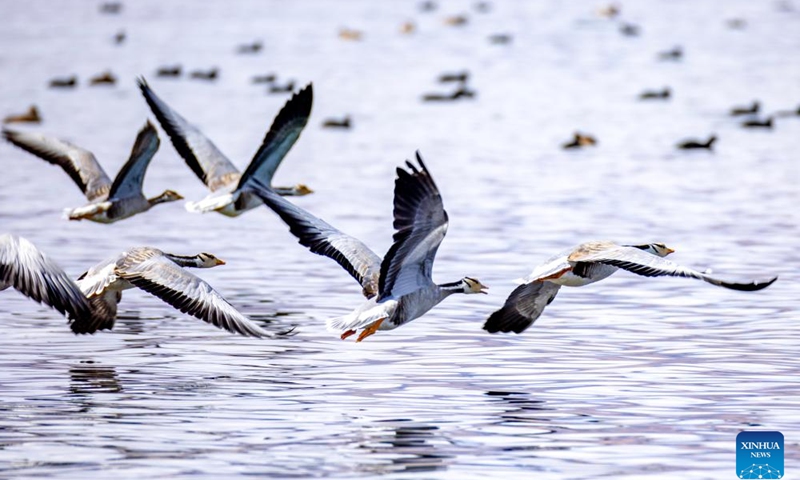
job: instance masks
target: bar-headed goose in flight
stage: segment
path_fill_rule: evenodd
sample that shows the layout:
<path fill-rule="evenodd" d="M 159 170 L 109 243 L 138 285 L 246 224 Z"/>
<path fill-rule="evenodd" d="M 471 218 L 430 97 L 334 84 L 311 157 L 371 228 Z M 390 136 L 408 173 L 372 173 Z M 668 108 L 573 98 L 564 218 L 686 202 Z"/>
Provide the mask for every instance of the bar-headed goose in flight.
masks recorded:
<path fill-rule="evenodd" d="M 81 318 L 88 318 L 91 314 L 90 305 L 77 285 L 60 267 L 26 239 L 10 234 L 2 234 L 0 238 L 0 291 L 13 287 L 21 293 L 37 302 L 46 304 L 72 319 Z"/>
<path fill-rule="evenodd" d="M 148 199 L 143 195 L 142 186 L 146 170 L 159 145 L 158 135 L 152 124 L 148 121 L 138 134 L 129 158 L 112 182 L 91 152 L 65 141 L 35 133 L 27 133 L 8 130 L 3 131 L 4 137 L 10 142 L 20 148 L 62 168 L 80 188 L 90 203 L 82 207 L 66 210 L 65 214 L 71 220 L 81 220 L 85 219 L 101 223 L 112 223 L 146 211 L 157 204 L 179 200 L 184 198 L 169 189 L 156 197 Z"/>
<path fill-rule="evenodd" d="M 299 137 L 309 118 L 313 97 L 313 90 L 311 84 L 293 96 L 284 106 L 275 118 L 261 145 L 243 174 L 225 157 L 209 139 L 157 96 L 143 79 L 139 79 L 138 84 L 148 104 L 180 155 L 195 174 L 213 192 L 203 200 L 187 203 L 186 208 L 190 211 L 204 213 L 214 211 L 234 217 L 260 205 L 261 201 L 244 187 L 253 179 L 258 179 L 262 184 L 270 185 L 275 172 L 286 155 Z M 301 183 L 293 187 L 272 187 L 278 194 L 297 196 L 309 194 L 313 191 Z"/>
<path fill-rule="evenodd" d="M 620 269 L 647 277 L 670 276 L 700 279 L 713 285 L 740 291 L 756 291 L 766 288 L 778 278 L 760 282 L 738 283 L 720 280 L 708 275 L 679 265 L 663 258 L 674 251 L 661 243 L 634 245 L 620 245 L 605 241 L 594 241 L 585 243 L 556 255 L 534 269 L 530 275 L 522 279 L 523 283 L 512 292 L 501 309 L 493 313 L 482 327 L 490 333 L 511 332 L 520 333 L 530 326 L 542 313 L 545 307 L 552 302 L 561 286 L 583 286 L 605 279 Z"/>
<path fill-rule="evenodd" d="M 151 247 L 138 247 L 124 252 L 91 268 L 78 279 L 78 285 L 90 302 L 94 312 L 91 317 L 82 317 L 72 323 L 71 328 L 76 333 L 91 333 L 113 327 L 122 291 L 137 287 L 159 298 L 179 310 L 220 328 L 246 336 L 257 337 L 273 337 L 274 335 L 260 328 L 241 314 L 207 283 L 189 272 L 182 267 L 209 268 L 225 263 L 211 254 L 203 253 L 193 256 L 182 256 L 166 253 Z"/>
<path fill-rule="evenodd" d="M 383 260 L 357 239 L 347 235 L 289 202 L 269 189 L 254 185 L 254 190 L 288 225 L 301 244 L 309 248 L 312 252 L 335 260 L 362 285 L 363 293 L 369 300 L 348 315 L 327 321 L 330 331 L 342 332 L 342 340 L 362 329 L 358 342 L 380 330 L 391 330 L 420 317 L 450 295 L 456 293 L 485 293 L 486 287 L 474 278 L 466 277 L 456 282 L 436 285 L 431 278 L 433 264 L 437 250 L 446 233 L 448 220 L 439 191 L 418 153 L 419 168 L 407 161 L 410 172 L 398 167 L 394 198 L 394 242 Z"/>

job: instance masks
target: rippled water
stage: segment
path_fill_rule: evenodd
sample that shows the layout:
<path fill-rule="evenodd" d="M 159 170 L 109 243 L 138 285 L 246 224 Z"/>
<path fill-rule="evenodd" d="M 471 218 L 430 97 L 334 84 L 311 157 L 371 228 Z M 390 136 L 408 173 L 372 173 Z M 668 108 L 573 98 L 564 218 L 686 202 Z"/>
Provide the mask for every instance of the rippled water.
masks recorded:
<path fill-rule="evenodd" d="M 346 313 L 362 301 L 359 287 L 332 261 L 308 254 L 270 211 L 259 209 L 237 219 L 188 214 L 178 202 L 111 226 L 62 221 L 60 209 L 84 203 L 63 172 L 5 144 L 0 144 L 0 229 L 30 238 L 76 276 L 95 262 L 133 245 L 152 245 L 174 253 L 214 252 L 229 265 L 200 273 L 246 314 L 276 330 L 296 326 L 297 335 L 271 342 L 237 338 L 185 316 L 142 292 L 126 292 L 115 331 L 75 338 L 58 315 L 9 290 L 0 294 L 0 477 L 85 478 L 100 471 L 115 478 L 332 477 L 463 478 L 734 478 L 734 435 L 747 428 L 778 430 L 786 435 L 787 473 L 797 472 L 800 429 L 798 263 L 800 117 L 779 119 L 773 131 L 746 131 L 725 113 L 732 106 L 760 99 L 768 111 L 797 108 L 800 96 L 800 6 L 767 2 L 629 2 L 622 16 L 642 26 L 642 36 L 630 39 L 593 13 L 599 2 L 495 2 L 490 13 L 477 13 L 470 2 L 444 2 L 436 12 L 420 13 L 414 2 L 129 2 L 119 16 L 100 15 L 94 2 L 60 4 L 37 0 L 0 4 L 0 104 L 5 115 L 38 103 L 46 122 L 35 128 L 90 148 L 111 173 L 126 160 L 136 131 L 150 114 L 132 80 L 144 74 L 156 92 L 209 135 L 238 166 L 245 166 L 286 96 L 270 96 L 248 82 L 252 75 L 277 72 L 282 78 L 314 83 L 315 101 L 311 122 L 277 175 L 276 184 L 306 183 L 317 192 L 296 202 L 383 253 L 391 242 L 391 204 L 394 167 L 420 149 L 441 190 L 452 222 L 433 273 L 440 283 L 471 275 L 492 287 L 490 296 L 453 296 L 420 320 L 355 345 L 324 330 L 324 319 Z M 585 289 L 566 289 L 524 335 L 488 335 L 479 328 L 523 274 L 556 251 L 589 239 L 627 242 L 663 241 L 677 250 L 671 259 L 733 279 L 781 275 L 775 286 L 753 294 L 733 292 L 682 279 L 646 279 L 623 273 Z M 173 188 L 192 200 L 206 193 L 162 134 L 162 146 L 147 175 L 146 193 Z M 434 82 L 440 71 L 471 70 L 477 99 L 441 106 L 420 103 L 422 93 L 443 89 Z M 192 68 L 221 67 L 218 82 L 155 79 L 156 67 L 176 63 Z M 677 140 L 718 134 L 717 152 L 681 153 L 673 148 Z M 576 128 L 598 136 L 599 147 L 574 153 L 558 148 Z M 86 78 L 109 67 L 122 79 L 117 87 L 87 87 Z M 673 101 L 644 103 L 635 99 L 640 90 L 672 86 Z M 82 83 L 74 92 L 46 89 L 49 78 L 76 73 Z M 347 132 L 322 130 L 322 120 L 350 113 L 356 128 Z M 687 57 L 680 63 L 657 62 L 655 53 L 682 44 Z M 251 56 L 235 55 L 236 44 L 263 39 L 264 52 Z M 465 11 L 471 20 L 464 28 L 444 27 L 444 17 Z M 340 27 L 364 30 L 361 43 L 336 38 Z M 512 45 L 490 45 L 486 39 L 493 33 L 511 33 Z M 417 23 L 417 33 L 404 37 L 398 30 L 407 19 Z M 725 27 L 730 17 L 748 21 L 744 31 Z M 127 42 L 116 47 L 110 38 L 124 28 Z"/>

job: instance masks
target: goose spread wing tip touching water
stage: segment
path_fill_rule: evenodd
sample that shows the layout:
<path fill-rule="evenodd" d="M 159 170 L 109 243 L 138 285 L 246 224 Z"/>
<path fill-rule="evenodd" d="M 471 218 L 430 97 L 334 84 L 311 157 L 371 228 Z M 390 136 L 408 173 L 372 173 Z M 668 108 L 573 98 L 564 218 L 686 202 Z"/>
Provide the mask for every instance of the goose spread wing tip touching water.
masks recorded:
<path fill-rule="evenodd" d="M 77 318 L 85 318 L 91 315 L 91 308 L 87 300 L 73 280 L 54 262 L 27 240 L 12 234 L 2 234 L 0 238 L 0 291 L 12 287 L 24 295 L 38 302 L 49 306 L 72 319 Z"/>
<path fill-rule="evenodd" d="M 584 286 L 601 280 L 621 269 L 646 277 L 669 276 L 699 279 L 716 286 L 738 291 L 757 291 L 768 287 L 777 280 L 777 276 L 764 281 L 738 282 L 726 281 L 680 265 L 664 258 L 675 251 L 660 243 L 633 245 L 618 245 L 611 242 L 595 241 L 585 243 L 557 255 L 536 268 L 509 296 L 502 308 L 493 313 L 482 327 L 490 333 L 511 332 L 520 333 L 532 324 L 555 297 L 560 286 Z"/>
<path fill-rule="evenodd" d="M 246 318 L 205 281 L 187 271 L 182 267 L 211 268 L 225 263 L 212 255 L 205 253 L 187 257 L 165 253 L 157 249 L 149 247 L 139 247 L 127 251 L 92 268 L 79 279 L 79 285 L 94 307 L 95 315 L 72 322 L 71 328 L 76 333 L 93 333 L 99 330 L 112 328 L 116 314 L 116 305 L 121 300 L 121 291 L 137 287 L 159 298 L 177 309 L 222 329 L 245 336 L 272 338 L 276 335 L 264 330 Z"/>

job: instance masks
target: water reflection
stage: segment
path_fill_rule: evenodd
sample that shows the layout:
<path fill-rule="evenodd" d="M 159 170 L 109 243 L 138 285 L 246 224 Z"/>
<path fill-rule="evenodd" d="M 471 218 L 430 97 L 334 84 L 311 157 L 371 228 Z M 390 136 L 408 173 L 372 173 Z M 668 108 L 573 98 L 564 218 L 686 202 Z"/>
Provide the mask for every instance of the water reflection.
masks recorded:
<path fill-rule="evenodd" d="M 91 359 L 87 361 L 83 361 L 69 369 L 70 381 L 67 396 L 69 400 L 79 406 L 79 411 L 84 413 L 99 405 L 94 400 L 95 395 L 107 393 L 120 393 L 124 390 L 114 367 L 96 365 Z"/>
<path fill-rule="evenodd" d="M 448 465 L 455 456 L 444 451 L 452 443 L 444 435 L 438 426 L 405 419 L 397 419 L 379 423 L 372 426 L 372 430 L 366 432 L 366 438 L 359 444 L 359 448 L 366 450 L 369 454 L 370 460 L 374 457 L 381 459 L 389 457 L 390 463 L 386 464 L 362 463 L 358 470 L 376 473 L 403 472 L 428 472 L 447 469 Z"/>

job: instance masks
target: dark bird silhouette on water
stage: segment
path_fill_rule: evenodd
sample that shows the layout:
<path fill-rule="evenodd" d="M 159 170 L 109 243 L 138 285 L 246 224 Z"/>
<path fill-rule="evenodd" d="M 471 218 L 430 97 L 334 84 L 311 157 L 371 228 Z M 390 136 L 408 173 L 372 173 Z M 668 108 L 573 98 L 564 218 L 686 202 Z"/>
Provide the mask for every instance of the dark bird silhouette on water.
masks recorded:
<path fill-rule="evenodd" d="M 350 129 L 352 125 L 351 124 L 351 117 L 348 115 L 341 119 L 328 119 L 323 122 L 322 126 L 325 128 Z"/>
<path fill-rule="evenodd" d="M 582 148 L 588 146 L 595 146 L 597 143 L 596 139 L 592 136 L 587 134 L 583 134 L 579 132 L 575 132 L 571 141 L 563 144 L 562 147 L 564 149 L 575 149 Z"/>
<path fill-rule="evenodd" d="M 466 83 L 469 79 L 469 72 L 465 70 L 465 71 L 454 73 L 446 73 L 442 74 L 438 77 L 438 81 L 442 83 L 457 82 Z"/>
<path fill-rule="evenodd" d="M 679 143 L 677 146 L 678 149 L 688 150 L 697 149 L 713 150 L 713 145 L 717 139 L 716 135 L 711 135 L 705 143 L 695 139 L 686 140 Z"/>
<path fill-rule="evenodd" d="M 657 91 L 649 90 L 645 91 L 639 95 L 639 99 L 644 100 L 667 100 L 671 98 L 671 90 L 669 87 L 665 87 L 663 90 Z"/>
<path fill-rule="evenodd" d="M 52 79 L 49 83 L 50 88 L 74 88 L 77 84 L 77 77 L 73 75 L 73 76 Z"/>
<path fill-rule="evenodd" d="M 217 79 L 220 70 L 216 67 L 206 71 L 198 70 L 191 72 L 190 77 L 194 79 L 213 81 Z"/>
<path fill-rule="evenodd" d="M 156 76 L 162 78 L 179 77 L 182 72 L 182 67 L 179 65 L 172 66 L 163 66 L 159 68 L 156 72 Z"/>
<path fill-rule="evenodd" d="M 684 54 L 683 50 L 680 46 L 676 46 L 670 50 L 665 51 L 658 53 L 658 59 L 666 61 L 678 61 L 682 59 Z"/>
<path fill-rule="evenodd" d="M 760 102 L 755 101 L 749 106 L 741 106 L 733 107 L 730 112 L 730 116 L 752 115 L 758 113 L 760 109 Z"/>
<path fill-rule="evenodd" d="M 743 122 L 742 126 L 746 128 L 762 128 L 773 129 L 773 117 L 770 116 L 763 120 L 755 119 L 748 120 Z"/>
<path fill-rule="evenodd" d="M 277 85 L 273 84 L 269 89 L 269 93 L 277 94 L 278 93 L 290 93 L 294 91 L 295 87 L 295 83 L 293 80 L 283 85 Z"/>

